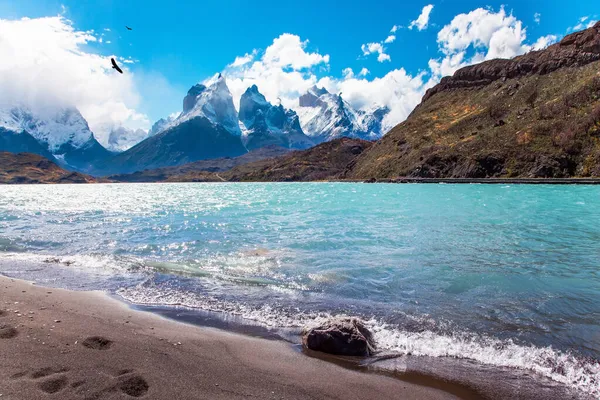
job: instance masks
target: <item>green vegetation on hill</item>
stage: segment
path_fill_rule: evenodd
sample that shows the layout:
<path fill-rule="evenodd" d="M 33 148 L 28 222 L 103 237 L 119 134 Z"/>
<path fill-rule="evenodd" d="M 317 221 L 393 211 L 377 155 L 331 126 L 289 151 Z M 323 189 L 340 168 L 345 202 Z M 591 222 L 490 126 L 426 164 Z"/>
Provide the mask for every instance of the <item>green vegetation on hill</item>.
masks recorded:
<path fill-rule="evenodd" d="M 355 166 L 345 177 L 357 179 L 408 177 L 449 178 L 530 177 L 555 178 L 600 176 L 600 23 L 593 28 L 567 36 L 561 42 L 541 51 L 534 52 L 509 60 L 494 60 L 460 70 L 452 77 L 444 78 L 441 83 L 429 91 L 407 120 L 396 127 L 357 159 Z"/>

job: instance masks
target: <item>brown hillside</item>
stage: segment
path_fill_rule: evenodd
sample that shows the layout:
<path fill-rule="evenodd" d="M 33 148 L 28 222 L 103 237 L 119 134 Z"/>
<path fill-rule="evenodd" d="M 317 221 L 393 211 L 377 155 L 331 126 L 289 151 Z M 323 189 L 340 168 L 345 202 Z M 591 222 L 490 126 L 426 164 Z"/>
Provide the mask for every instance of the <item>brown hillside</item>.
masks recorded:
<path fill-rule="evenodd" d="M 16 153 L 0 152 L 0 184 L 20 184 L 43 183 L 90 183 L 95 182 L 94 178 L 79 173 L 66 171 L 47 159 L 38 155 L 27 153 Z"/>
<path fill-rule="evenodd" d="M 511 60 L 493 60 L 459 70 L 451 77 L 447 77 L 426 93 L 422 102 L 405 121 L 397 126 L 358 158 L 354 166 L 344 177 L 357 179 L 406 177 L 457 178 L 518 177 L 581 177 L 600 176 L 600 22 L 593 27 L 566 37 L 560 42 L 541 51 L 535 51 Z"/>

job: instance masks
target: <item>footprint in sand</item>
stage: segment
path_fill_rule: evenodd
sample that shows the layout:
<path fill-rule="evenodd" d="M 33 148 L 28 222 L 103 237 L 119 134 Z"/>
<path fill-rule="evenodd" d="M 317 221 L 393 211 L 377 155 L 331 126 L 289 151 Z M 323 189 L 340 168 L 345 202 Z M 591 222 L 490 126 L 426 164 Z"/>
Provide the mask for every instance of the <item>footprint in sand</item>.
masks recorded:
<path fill-rule="evenodd" d="M 15 337 L 18 335 L 18 331 L 14 327 L 6 325 L 0 325 L 0 339 L 10 339 Z"/>
<path fill-rule="evenodd" d="M 92 336 L 94 337 L 89 337 L 85 339 L 82 343 L 83 346 L 90 349 L 99 350 L 107 350 L 112 346 L 113 342 L 110 340 L 100 336 Z"/>
<path fill-rule="evenodd" d="M 12 379 L 19 379 L 27 377 L 40 382 L 36 385 L 41 391 L 48 394 L 52 394 L 60 392 L 68 386 L 68 378 L 63 374 L 69 371 L 69 368 L 55 367 L 48 367 L 46 368 L 39 369 L 32 371 L 31 370 L 18 373 L 11 376 Z"/>
<path fill-rule="evenodd" d="M 149 390 L 149 386 L 145 379 L 138 375 L 134 375 L 129 377 L 124 378 L 118 385 L 119 390 L 128 395 L 132 397 L 141 397 L 145 395 Z"/>
<path fill-rule="evenodd" d="M 38 384 L 38 387 L 44 392 L 49 394 L 53 394 L 62 391 L 68 384 L 68 379 L 64 376 L 60 376 L 58 377 L 49 379 L 42 382 Z"/>

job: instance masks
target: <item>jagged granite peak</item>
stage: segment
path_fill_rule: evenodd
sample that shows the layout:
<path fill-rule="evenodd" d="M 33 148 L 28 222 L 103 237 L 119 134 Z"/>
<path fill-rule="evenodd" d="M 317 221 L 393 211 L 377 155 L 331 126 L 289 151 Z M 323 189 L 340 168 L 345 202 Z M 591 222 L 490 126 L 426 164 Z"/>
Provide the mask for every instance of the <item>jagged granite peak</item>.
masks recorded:
<path fill-rule="evenodd" d="M 296 110 L 299 116 L 301 125 L 306 134 L 318 143 L 342 137 L 348 137 L 374 140 L 386 133 L 382 131 L 382 122 L 389 109 L 383 109 L 376 115 L 354 109 L 349 103 L 342 98 L 341 94 L 332 94 L 324 88 L 314 86 L 299 98 L 299 106 Z"/>
<path fill-rule="evenodd" d="M 183 111 L 184 113 L 188 112 L 192 110 L 196 104 L 196 100 L 199 95 L 206 90 L 206 86 L 202 84 L 196 84 L 190 88 L 188 92 L 183 101 Z"/>
<path fill-rule="evenodd" d="M 136 144 L 147 138 L 149 136 L 149 132 L 142 129 L 131 129 L 121 126 L 111 129 L 109 136 L 107 149 L 114 152 L 119 152 L 124 151 L 132 147 Z"/>
<path fill-rule="evenodd" d="M 301 128 L 297 114 L 291 110 L 286 110 L 281 104 L 276 106 L 269 103 L 261 93 L 256 85 L 253 85 L 245 91 L 240 100 L 240 110 L 239 114 L 240 122 L 243 132 L 243 137 L 246 147 L 250 150 L 273 145 L 287 148 L 302 149 L 310 147 L 314 144 L 312 140 L 305 135 Z"/>
<path fill-rule="evenodd" d="M 176 120 L 179 115 L 180 114 L 175 114 L 166 118 L 162 118 L 155 122 L 152 126 L 148 133 L 148 137 L 150 137 L 155 135 L 163 131 L 164 130 L 171 124 Z"/>
<path fill-rule="evenodd" d="M 194 85 L 188 92 L 184 100 L 183 111 L 178 118 L 164 129 L 168 129 L 194 118 L 201 117 L 205 118 L 214 124 L 222 126 L 233 135 L 240 136 L 241 132 L 238 122 L 238 115 L 233 103 L 233 99 L 230 91 L 227 85 L 225 77 L 219 74 L 219 76 L 207 85 L 199 84 Z"/>
<path fill-rule="evenodd" d="M 257 85 L 251 85 L 240 98 L 239 120 L 248 128 L 254 124 L 254 119 L 258 111 L 265 112 L 272 107 L 272 106 L 259 91 Z"/>
<path fill-rule="evenodd" d="M 462 68 L 455 72 L 453 76 L 442 78 L 439 84 L 428 90 L 422 100 L 425 101 L 442 91 L 464 88 L 485 86 L 495 81 L 517 78 L 532 75 L 545 75 L 562 68 L 584 66 L 593 62 L 600 60 L 600 21 L 591 28 L 565 36 L 561 41 L 542 50 L 535 51 L 510 59 L 496 59 L 483 62 L 475 65 Z"/>

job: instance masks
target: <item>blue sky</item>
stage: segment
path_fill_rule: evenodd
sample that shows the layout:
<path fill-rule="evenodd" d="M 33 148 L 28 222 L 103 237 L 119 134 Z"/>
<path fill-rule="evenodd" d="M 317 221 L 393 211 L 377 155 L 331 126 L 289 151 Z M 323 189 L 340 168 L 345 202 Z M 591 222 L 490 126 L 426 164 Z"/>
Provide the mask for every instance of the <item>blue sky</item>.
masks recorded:
<path fill-rule="evenodd" d="M 300 2 L 270 1 L 253 2 L 228 0 L 191 2 L 147 0 L 143 1 L 121 0 L 30 0 L 24 1 L 0 0 L 0 20 L 17 20 L 26 16 L 33 19 L 61 15 L 76 31 L 91 32 L 98 39 L 79 46 L 87 52 L 105 56 L 116 55 L 124 59 L 133 59 L 135 63 L 126 65 L 133 78 L 132 86 L 138 97 L 135 108 L 153 121 L 180 109 L 181 100 L 190 86 L 224 70 L 237 58 L 258 49 L 256 59 L 284 33 L 296 34 L 305 53 L 328 56 L 327 61 L 301 68 L 303 75 L 309 73 L 321 84 L 331 82 L 327 88 L 353 90 L 349 84 L 343 85 L 338 81 L 344 79 L 343 69 L 351 68 L 355 77 L 365 67 L 370 73 L 362 77 L 366 80 L 383 79 L 390 71 L 401 70 L 405 72 L 407 85 L 418 86 L 415 96 L 420 95 L 431 79 L 432 72 L 429 61 L 446 57 L 438 40 L 439 32 L 459 14 L 467 14 L 479 8 L 495 13 L 504 10 L 506 19 L 513 16 L 523 30 L 523 44 L 532 45 L 538 38 L 553 34 L 558 39 L 579 23 L 581 18 L 589 17 L 582 26 L 599 17 L 600 9 L 595 0 L 561 1 L 515 1 L 511 2 L 466 0 L 460 1 L 362 1 L 350 0 L 345 2 L 308 0 Z M 365 55 L 361 47 L 370 43 L 381 43 L 390 60 L 378 61 L 377 53 Z M 417 19 L 427 4 L 433 5 L 426 27 L 407 29 L 411 22 Z M 266 88 L 268 98 L 284 95 L 285 101 L 291 104 L 293 93 L 279 93 L 286 88 Z M 478 51 L 485 57 L 485 44 L 478 49 L 474 43 L 464 54 L 471 61 Z M 394 33 L 395 41 L 383 44 L 393 26 L 402 26 Z M 354 102 L 361 105 L 371 100 L 362 98 Z M 374 102 L 384 103 L 391 100 L 373 98 Z M 415 101 L 411 99 L 404 108 L 412 107 Z M 124 25 L 133 26 L 133 31 L 126 31 Z M 420 84 L 410 81 L 420 76 Z M 245 78 L 238 70 L 234 75 Z M 514 28 L 516 23 L 505 22 Z"/>

